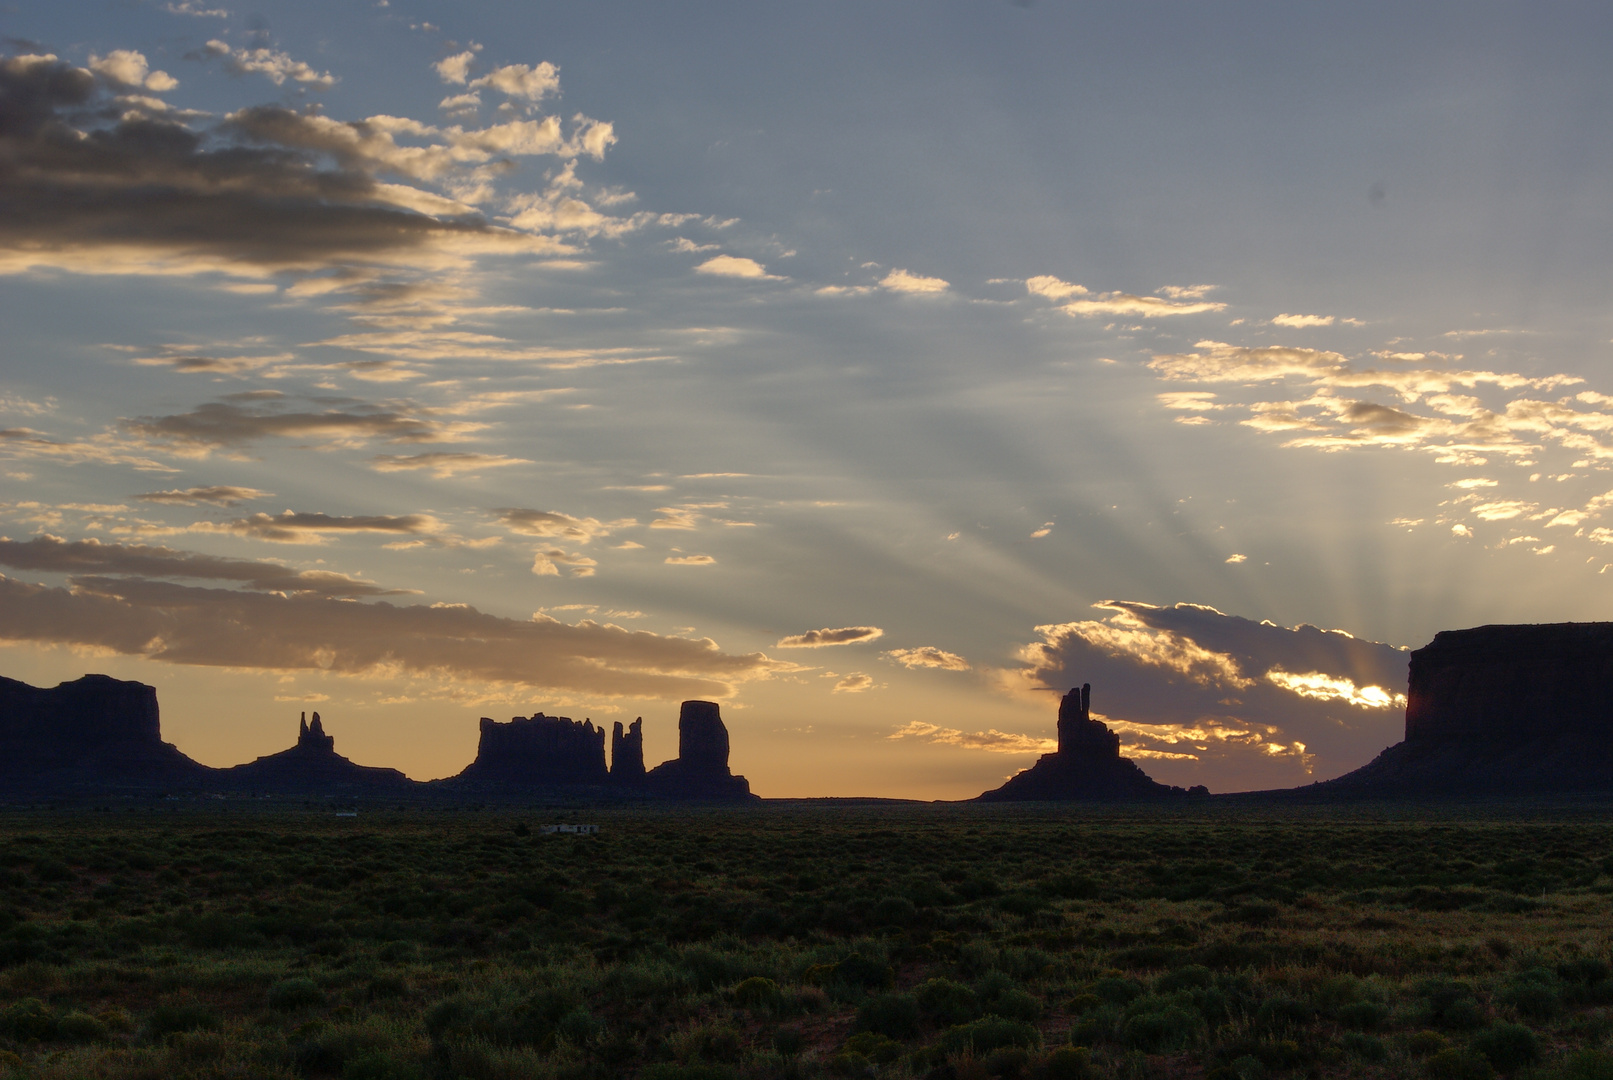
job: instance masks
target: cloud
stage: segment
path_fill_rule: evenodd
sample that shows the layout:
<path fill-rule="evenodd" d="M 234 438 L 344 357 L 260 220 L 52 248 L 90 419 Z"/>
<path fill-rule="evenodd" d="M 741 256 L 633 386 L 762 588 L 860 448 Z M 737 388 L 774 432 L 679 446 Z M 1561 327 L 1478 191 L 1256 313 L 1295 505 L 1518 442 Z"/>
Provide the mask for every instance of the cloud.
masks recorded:
<path fill-rule="evenodd" d="M 874 684 L 873 677 L 861 672 L 849 674 L 839 679 L 833 687 L 832 692 L 837 693 L 860 693 L 872 688 Z"/>
<path fill-rule="evenodd" d="M 714 557 L 704 554 L 695 554 L 693 555 L 669 556 L 664 559 L 664 563 L 668 565 L 693 566 L 703 566 L 714 565 L 717 561 Z"/>
<path fill-rule="evenodd" d="M 562 538 L 577 543 L 585 544 L 597 538 L 610 536 L 613 531 L 638 525 L 637 519 L 621 519 L 609 522 L 602 522 L 594 518 L 581 518 L 560 512 L 515 508 L 500 508 L 493 511 L 505 525 L 513 531 L 525 535 L 550 538 Z"/>
<path fill-rule="evenodd" d="M 1097 298 L 1073 301 L 1062 305 L 1059 309 L 1072 316 L 1116 315 L 1149 318 L 1220 311 L 1226 309 L 1224 303 L 1201 300 L 1173 300 L 1150 296 L 1141 296 L 1119 292 L 1101 293 Z"/>
<path fill-rule="evenodd" d="M 920 721 L 911 721 L 886 738 L 893 740 L 915 738 L 938 744 L 988 752 L 1014 754 L 1049 753 L 1057 750 L 1057 740 L 1002 732 L 995 729 L 970 733 L 958 729 L 946 728 Z"/>
<path fill-rule="evenodd" d="M 322 671 L 349 676 L 438 678 L 484 686 L 489 683 L 607 697 L 674 699 L 730 697 L 736 684 L 795 668 L 760 654 L 726 655 L 710 640 L 662 636 L 587 620 L 570 625 L 539 614 L 528 622 L 486 614 L 470 606 L 409 606 L 183 586 L 166 582 L 86 577 L 75 579 L 71 589 L 30 584 L 0 577 L 0 640 L 73 645 L 167 663 L 275 671 Z"/>
<path fill-rule="evenodd" d="M 300 84 L 328 89 L 338 81 L 335 76 L 317 71 L 304 62 L 295 60 L 287 54 L 266 48 L 245 49 L 241 48 L 232 49 L 226 42 L 215 39 L 207 42 L 206 48 L 209 53 L 225 58 L 228 66 L 233 72 L 263 74 L 278 87 L 289 80 Z"/>
<path fill-rule="evenodd" d="M 1056 523 L 1052 522 L 1046 522 L 1030 534 L 1031 539 L 1040 539 L 1050 535 L 1054 528 Z"/>
<path fill-rule="evenodd" d="M 531 570 L 533 574 L 541 576 L 558 576 L 560 565 L 570 567 L 572 577 L 589 577 L 595 575 L 597 564 L 597 560 L 575 553 L 568 553 L 558 548 L 537 551 Z"/>
<path fill-rule="evenodd" d="M 1279 379 L 1291 376 L 1325 377 L 1341 370 L 1348 364 L 1347 358 L 1334 352 L 1292 347 L 1240 347 L 1212 341 L 1201 341 L 1194 347 L 1204 352 L 1156 355 L 1147 365 L 1165 379 L 1244 383 Z"/>
<path fill-rule="evenodd" d="M 1021 648 L 1017 685 L 1059 692 L 1090 681 L 1095 705 L 1132 755 L 1158 759 L 1157 779 L 1186 786 L 1217 776 L 1222 789 L 1290 786 L 1333 777 L 1365 763 L 1403 735 L 1408 653 L 1394 647 L 1307 625 L 1289 628 L 1228 615 L 1200 605 L 1157 606 L 1135 602 L 1106 601 L 1096 606 L 1104 617 L 1036 628 L 1041 639 Z"/>
<path fill-rule="evenodd" d="M 213 450 L 240 447 L 268 438 L 309 438 L 322 440 L 332 445 L 351 446 L 372 440 L 402 443 L 433 442 L 468 434 L 484 427 L 478 424 L 444 422 L 422 415 L 414 407 L 346 404 L 313 410 L 288 409 L 285 396 L 273 391 L 257 391 L 201 405 L 185 413 L 122 420 L 123 429 L 143 440 L 183 456 L 203 457 Z"/>
<path fill-rule="evenodd" d="M 226 507 L 232 507 L 243 502 L 270 497 L 272 493 L 249 487 L 217 485 L 141 493 L 134 496 L 138 500 L 168 505 L 185 505 L 208 504 Z"/>
<path fill-rule="evenodd" d="M 965 658 L 932 646 L 890 650 L 882 654 L 909 669 L 932 668 L 954 671 L 970 671 L 970 665 Z"/>
<path fill-rule="evenodd" d="M 590 153 L 605 135 L 588 121 L 567 138 L 557 118 L 517 121 L 482 130 L 442 129 L 391 116 L 351 123 L 271 105 L 242 109 L 219 121 L 175 114 L 113 101 L 94 73 L 47 55 L 0 57 L 0 97 L 8 102 L 7 120 L 0 127 L 0 154 L 9 164 L 0 181 L 8 212 L 0 218 L 0 274 L 48 265 L 86 274 L 193 274 L 216 272 L 257 278 L 280 270 L 306 274 L 339 266 L 344 274 L 327 279 L 331 288 L 351 288 L 389 272 L 439 272 L 482 252 L 562 253 L 572 250 L 560 241 L 492 223 L 464 203 L 409 185 L 382 181 L 380 172 L 456 182 L 488 161 L 524 155 Z M 286 79 L 325 79 L 265 50 L 230 50 L 232 62 L 262 66 Z M 102 68 L 135 75 L 132 57 L 100 59 Z M 399 145 L 397 134 L 408 134 L 413 144 Z"/>
<path fill-rule="evenodd" d="M 550 94 L 559 93 L 559 79 L 557 67 L 550 62 L 542 62 L 534 66 L 515 64 L 496 68 L 487 74 L 468 83 L 470 88 L 489 88 L 497 90 L 511 97 L 517 97 L 536 102 Z M 443 74 L 442 64 L 438 64 L 439 75 Z"/>
<path fill-rule="evenodd" d="M 200 17 L 208 17 L 227 18 L 230 14 L 228 10 L 220 8 L 204 8 L 195 0 L 179 0 L 175 2 L 171 0 L 164 5 L 164 10 L 172 14 L 186 15 Z"/>
<path fill-rule="evenodd" d="M 694 267 L 695 272 L 710 275 L 772 281 L 787 280 L 783 277 L 769 274 L 764 267 L 753 259 L 728 255 L 717 255 Z"/>
<path fill-rule="evenodd" d="M 475 59 L 475 51 L 465 51 L 439 60 L 433 67 L 444 83 L 464 85 L 467 81 L 470 68 Z"/>
<path fill-rule="evenodd" d="M 442 479 L 489 469 L 532 463 L 527 459 L 468 452 L 429 452 L 413 455 L 377 455 L 372 458 L 370 467 L 379 472 L 428 471 L 436 478 Z"/>
<path fill-rule="evenodd" d="M 1228 556 L 1224 561 L 1228 564 L 1239 564 L 1247 561 L 1247 555 L 1235 553 Z"/>
<path fill-rule="evenodd" d="M 1083 296 L 1089 294 L 1089 290 L 1084 286 L 1063 281 L 1055 276 L 1041 275 L 1028 278 L 1026 282 L 1027 290 L 1031 295 L 1037 295 L 1054 300 L 1061 300 L 1073 295 Z"/>
<path fill-rule="evenodd" d="M 1292 328 L 1319 327 L 1331 326 L 1335 321 L 1335 317 L 1304 314 L 1279 314 L 1271 319 L 1272 324 Z"/>
<path fill-rule="evenodd" d="M 276 543 L 317 544 L 326 542 L 329 533 L 377 533 L 399 535 L 423 535 L 440 531 L 441 523 L 429 514 L 343 516 L 287 510 L 278 515 L 259 513 L 248 517 L 222 523 L 202 522 L 191 526 L 189 531 L 227 534 Z"/>
<path fill-rule="evenodd" d="M 17 458 L 43 459 L 70 465 L 79 464 L 126 465 L 141 471 L 173 473 L 179 471 L 170 466 L 131 452 L 110 439 L 64 441 L 52 439 L 44 433 L 30 428 L 0 429 L 0 455 Z"/>
<path fill-rule="evenodd" d="M 880 638 L 884 632 L 881 628 L 869 626 L 853 626 L 833 629 L 825 628 L 783 637 L 776 645 L 781 648 L 814 648 L 868 642 Z"/>
<path fill-rule="evenodd" d="M 114 50 L 105 57 L 99 57 L 93 53 L 89 56 L 88 67 L 97 74 L 122 86 L 142 88 L 156 92 L 165 92 L 178 87 L 178 81 L 164 71 L 150 71 L 147 58 L 140 52 L 133 50 Z"/>
<path fill-rule="evenodd" d="M 126 575 L 151 578 L 232 581 L 254 590 L 300 595 L 345 598 L 407 594 L 413 590 L 391 589 L 330 571 L 296 570 L 274 563 L 216 557 L 158 546 L 106 544 L 94 539 L 73 541 L 46 534 L 23 543 L 0 537 L 0 565 L 16 569 L 65 574 Z"/>
<path fill-rule="evenodd" d="M 935 294 L 946 291 L 949 287 L 949 283 L 943 279 L 918 275 L 904 269 L 893 269 L 878 284 L 891 291 L 910 294 Z"/>

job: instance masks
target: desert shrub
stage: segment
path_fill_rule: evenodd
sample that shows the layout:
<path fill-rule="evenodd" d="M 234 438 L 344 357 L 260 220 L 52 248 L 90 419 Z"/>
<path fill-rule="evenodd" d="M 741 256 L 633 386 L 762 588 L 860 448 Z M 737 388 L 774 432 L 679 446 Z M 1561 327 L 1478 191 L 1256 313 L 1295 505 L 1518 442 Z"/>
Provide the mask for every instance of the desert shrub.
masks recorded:
<path fill-rule="evenodd" d="M 291 1011 L 323 1005 L 325 1001 L 325 995 L 311 979 L 299 977 L 281 981 L 270 987 L 267 996 L 269 1007 L 282 1011 Z"/>
<path fill-rule="evenodd" d="M 1387 1049 L 1381 1039 L 1360 1032 L 1352 1031 L 1344 1034 L 1340 1041 L 1340 1046 L 1343 1052 L 1350 1057 L 1367 1062 L 1382 1062 L 1388 1057 Z"/>
<path fill-rule="evenodd" d="M 900 1042 L 873 1030 L 866 1030 L 850 1036 L 844 1045 L 844 1050 L 860 1055 L 876 1065 L 888 1065 L 899 1059 L 903 1053 L 903 1048 Z"/>
<path fill-rule="evenodd" d="M 53 1040 L 57 1034 L 57 1020 L 51 1009 L 42 1001 L 36 998 L 25 998 L 8 1005 L 0 1015 L 0 1035 L 20 1042 Z"/>
<path fill-rule="evenodd" d="M 743 980 L 734 987 L 734 1002 L 744 1008 L 755 1010 L 776 1010 L 782 1002 L 782 994 L 776 982 L 764 977 L 754 976 Z"/>
<path fill-rule="evenodd" d="M 800 1052 L 805 1044 L 805 1037 L 799 1028 L 791 1027 L 781 1027 L 774 1033 L 772 1042 L 776 1052 L 787 1058 L 792 1057 Z"/>
<path fill-rule="evenodd" d="M 221 1025 L 219 1018 L 214 1012 L 205 1006 L 197 1004 L 176 1004 L 157 1007 L 149 1015 L 143 1029 L 146 1039 L 159 1042 L 171 1035 L 199 1031 L 217 1031 Z"/>
<path fill-rule="evenodd" d="M 1145 988 L 1139 983 L 1133 980 L 1117 977 L 1107 977 L 1097 981 L 1091 985 L 1089 991 L 1110 1005 L 1124 1005 L 1145 994 Z"/>
<path fill-rule="evenodd" d="M 1538 1020 L 1550 1019 L 1562 1011 L 1562 1001 L 1553 974 L 1543 969 L 1533 969 L 1514 976 L 1496 995 L 1496 1001 L 1510 1007 L 1523 1017 Z"/>
<path fill-rule="evenodd" d="M 1447 1047 L 1427 1059 L 1423 1065 L 1423 1074 L 1431 1080 L 1487 1080 L 1494 1076 L 1494 1071 L 1488 1060 L 1482 1055 L 1471 1050 L 1458 1047 Z"/>
<path fill-rule="evenodd" d="M 687 1063 L 689 1064 L 662 1063 L 650 1065 L 640 1075 L 643 1080 L 733 1080 L 734 1074 L 730 1068 L 720 1064 L 705 1062 Z"/>
<path fill-rule="evenodd" d="M 1406 1047 L 1408 1052 L 1414 1056 L 1424 1057 L 1432 1055 L 1450 1046 L 1450 1040 L 1438 1032 L 1429 1030 L 1411 1033 L 1406 1039 Z"/>
<path fill-rule="evenodd" d="M 1182 1050 L 1191 1044 L 1203 1024 L 1198 1015 L 1178 1005 L 1171 1004 L 1158 1008 L 1136 1013 L 1125 1020 L 1121 1030 L 1122 1041 L 1129 1047 L 1154 1053 Z"/>
<path fill-rule="evenodd" d="M 60 1017 L 56 1024 L 56 1038 L 65 1042 L 84 1044 L 98 1042 L 107 1038 L 109 1034 L 107 1025 L 93 1015 L 80 1011 L 71 1011 Z"/>
<path fill-rule="evenodd" d="M 918 986 L 915 997 L 922 1011 L 934 1022 L 943 1026 L 953 1026 L 977 1019 L 982 1013 L 978 998 L 974 991 L 963 985 L 945 978 L 933 978 Z"/>
<path fill-rule="evenodd" d="M 1371 1031 L 1376 1029 L 1388 1018 L 1389 1012 L 1387 1007 L 1375 1002 L 1361 1001 L 1345 1005 L 1337 1009 L 1335 1015 L 1340 1024 L 1355 1031 Z"/>
<path fill-rule="evenodd" d="M 1547 1074 L 1553 1080 L 1613 1080 L 1613 1054 L 1593 1049 L 1585 1049 L 1569 1055 Z"/>
<path fill-rule="evenodd" d="M 418 1080 L 422 1075 L 421 1069 L 415 1064 L 402 1058 L 398 1054 L 376 1049 L 363 1050 L 342 1063 L 341 1080 Z"/>
<path fill-rule="evenodd" d="M 999 1048 L 1015 1046 L 1031 1049 L 1039 1048 L 1041 1041 L 1040 1032 L 1032 1024 L 989 1015 L 979 1020 L 947 1029 L 938 1040 L 938 1045 L 947 1052 L 969 1052 L 978 1056 Z"/>
<path fill-rule="evenodd" d="M 894 980 L 894 972 L 888 964 L 854 951 L 832 967 L 829 977 L 834 981 L 852 987 L 867 989 L 876 989 L 891 985 Z"/>
<path fill-rule="evenodd" d="M 1508 1073 L 1537 1062 L 1541 1056 L 1539 1039 L 1532 1030 L 1520 1024 L 1500 1024 L 1478 1034 L 1473 1041 L 1473 1048 L 1485 1056 L 1498 1071 Z"/>
<path fill-rule="evenodd" d="M 738 982 L 752 973 L 742 958 L 736 955 L 704 947 L 686 949 L 681 958 L 682 964 L 696 989 L 706 991 Z"/>
<path fill-rule="evenodd" d="M 1308 1003 L 1286 995 L 1277 995 L 1266 1000 L 1257 1009 L 1255 1019 L 1258 1026 L 1269 1032 L 1280 1033 L 1303 1027 L 1315 1021 L 1315 1011 Z"/>
<path fill-rule="evenodd" d="M 365 987 L 365 996 L 370 1002 L 405 997 L 408 992 L 408 984 L 402 976 L 395 974 L 381 974 L 371 979 Z"/>
<path fill-rule="evenodd" d="M 921 1017 L 921 1009 L 916 997 L 906 994 L 882 993 L 872 996 L 861 1005 L 856 1013 L 855 1026 L 859 1031 L 876 1033 L 892 1039 L 905 1040 L 917 1033 Z"/>
<path fill-rule="evenodd" d="M 1052 1051 L 1037 1064 L 1033 1074 L 1039 1080 L 1091 1080 L 1096 1074 L 1087 1049 L 1073 1047 L 1061 1047 Z"/>
<path fill-rule="evenodd" d="M 1184 990 L 1205 988 L 1213 985 L 1213 974 L 1210 969 L 1202 965 L 1188 965 L 1163 974 L 1155 980 L 1154 988 L 1157 993 L 1168 994 Z"/>
<path fill-rule="evenodd" d="M 564 1014 L 555 1024 L 557 1034 L 576 1047 L 590 1045 L 601 1039 L 605 1033 L 605 1024 L 586 1009 L 578 1008 Z"/>
<path fill-rule="evenodd" d="M 870 919 L 873 925 L 881 927 L 907 928 L 917 920 L 918 912 L 914 903 L 906 897 L 892 896 L 880 900 L 870 912 Z"/>
<path fill-rule="evenodd" d="M 1414 989 L 1418 1002 L 1414 1015 L 1418 1021 L 1453 1030 L 1470 1030 L 1483 1026 L 1484 1017 L 1468 983 L 1441 978 L 1433 978 L 1420 981 Z"/>

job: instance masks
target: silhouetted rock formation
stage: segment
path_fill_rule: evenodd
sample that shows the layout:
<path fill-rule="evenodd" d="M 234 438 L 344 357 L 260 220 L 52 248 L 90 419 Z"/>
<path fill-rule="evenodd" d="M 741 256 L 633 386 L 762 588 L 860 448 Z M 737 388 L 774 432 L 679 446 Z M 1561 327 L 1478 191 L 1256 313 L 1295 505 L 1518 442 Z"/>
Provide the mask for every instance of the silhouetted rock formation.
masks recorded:
<path fill-rule="evenodd" d="M 1010 778 L 1002 787 L 983 793 L 974 801 L 1115 801 L 1168 798 L 1189 794 L 1181 789 L 1156 783 L 1132 761 L 1119 755 L 1119 737 L 1104 724 L 1090 718 L 1090 683 L 1066 693 L 1060 704 L 1057 726 L 1058 751 L 1043 755 L 1033 767 Z"/>
<path fill-rule="evenodd" d="M 605 731 L 588 721 L 578 722 L 566 717 L 549 717 L 540 712 L 529 718 L 515 717 L 503 724 L 484 717 L 480 722 L 480 739 L 476 759 L 456 776 L 439 783 L 446 788 L 492 789 L 512 792 L 605 785 L 609 777 L 605 759 Z"/>
<path fill-rule="evenodd" d="M 731 773 L 729 766 L 729 737 L 716 702 L 692 700 L 681 703 L 679 723 L 679 757 L 652 769 L 645 777 L 645 786 L 656 794 L 671 798 L 701 800 L 753 800 L 746 778 Z"/>
<path fill-rule="evenodd" d="M 0 677 L 0 781 L 4 794 L 56 794 L 195 787 L 205 782 L 214 771 L 196 762 L 161 740 L 157 696 L 153 687 L 94 673 L 47 689 Z"/>
<path fill-rule="evenodd" d="M 1301 790 L 1308 794 L 1409 796 L 1589 792 L 1613 790 L 1613 622 L 1486 626 L 1438 633 L 1430 644 L 1410 654 L 1405 738 L 1353 773 Z"/>
<path fill-rule="evenodd" d="M 643 749 L 642 717 L 634 719 L 624 735 L 623 724 L 619 721 L 615 722 L 612 737 L 609 777 L 614 785 L 634 787 L 642 785 L 646 772 Z"/>
<path fill-rule="evenodd" d="M 261 794 L 333 795 L 406 793 L 417 786 L 403 773 L 395 769 L 361 766 L 334 752 L 334 737 L 324 732 L 319 713 L 314 712 L 311 725 L 305 713 L 301 720 L 297 742 L 293 747 L 275 754 L 260 757 L 252 762 L 218 771 L 214 784 L 221 789 Z"/>

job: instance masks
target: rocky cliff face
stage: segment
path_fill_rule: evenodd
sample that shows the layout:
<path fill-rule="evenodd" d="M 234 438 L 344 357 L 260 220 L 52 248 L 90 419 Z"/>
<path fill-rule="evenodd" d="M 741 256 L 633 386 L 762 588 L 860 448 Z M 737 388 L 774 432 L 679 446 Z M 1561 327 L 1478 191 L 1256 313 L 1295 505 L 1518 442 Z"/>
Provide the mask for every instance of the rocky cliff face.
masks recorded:
<path fill-rule="evenodd" d="M 1429 645 L 1411 653 L 1405 738 L 1359 770 L 1301 791 L 1325 795 L 1482 795 L 1613 790 L 1613 649 L 1613 622 L 1492 626 L 1440 632 Z"/>
<path fill-rule="evenodd" d="M 320 715 L 315 711 L 310 725 L 305 713 L 301 720 L 296 744 L 287 750 L 258 758 L 253 762 L 217 771 L 214 786 L 220 789 L 259 794 L 311 795 L 372 795 L 409 793 L 417 786 L 402 772 L 394 769 L 360 766 L 334 751 L 334 737 L 325 733 Z"/>
<path fill-rule="evenodd" d="M 480 739 L 476 759 L 455 777 L 443 782 L 444 786 L 520 790 L 603 785 L 609 780 L 605 755 L 605 731 L 588 721 L 578 722 L 566 717 L 549 717 L 540 712 L 529 718 L 518 716 L 503 724 L 484 717 L 480 722 Z"/>
<path fill-rule="evenodd" d="M 94 674 L 50 688 L 37 688 L 16 680 L 0 678 L 0 776 L 8 792 L 74 793 L 94 789 L 190 787 L 202 784 L 214 773 L 161 740 L 156 690 L 148 685 Z"/>
<path fill-rule="evenodd" d="M 1133 762 L 1119 755 L 1119 737 L 1100 721 L 1090 718 L 1090 683 L 1071 690 L 1061 701 L 1057 723 L 1058 751 L 1042 756 L 1032 768 L 1019 773 L 1001 787 L 978 796 L 976 801 L 1117 801 L 1170 798 L 1187 795 L 1182 789 L 1156 783 Z"/>
<path fill-rule="evenodd" d="M 621 722 L 615 722 L 613 730 L 609 776 L 612 784 L 624 786 L 637 786 L 641 784 L 646 773 L 643 750 L 642 717 L 634 719 L 625 733 Z"/>
<path fill-rule="evenodd" d="M 746 800 L 754 798 L 744 777 L 732 774 L 729 767 L 729 737 L 716 703 L 704 701 L 684 701 L 680 708 L 679 731 L 679 757 L 657 767 L 645 775 L 645 787 L 655 794 L 670 798 L 704 800 Z"/>

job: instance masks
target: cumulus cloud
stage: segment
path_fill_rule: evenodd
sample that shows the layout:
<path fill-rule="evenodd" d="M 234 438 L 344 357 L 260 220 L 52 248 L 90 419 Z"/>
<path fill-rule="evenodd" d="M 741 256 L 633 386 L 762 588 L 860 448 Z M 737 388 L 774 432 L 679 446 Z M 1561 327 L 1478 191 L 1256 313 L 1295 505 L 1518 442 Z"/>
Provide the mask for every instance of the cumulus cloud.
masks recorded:
<path fill-rule="evenodd" d="M 271 493 L 250 487 L 222 485 L 213 485 L 142 493 L 134 496 L 138 500 L 168 505 L 188 505 L 207 504 L 228 507 L 232 507 L 244 502 L 270 497 Z"/>
<path fill-rule="evenodd" d="M 464 85 L 467 81 L 470 69 L 475 59 L 475 52 L 469 50 L 444 58 L 432 66 L 444 83 Z"/>
<path fill-rule="evenodd" d="M 517 508 L 500 508 L 493 511 L 505 526 L 520 534 L 548 538 L 559 538 L 582 544 L 588 543 L 594 539 L 609 536 L 614 531 L 635 526 L 639 523 L 634 519 L 620 519 L 604 523 L 594 518 L 583 518 L 559 512 Z"/>
<path fill-rule="evenodd" d="M 728 255 L 717 255 L 694 267 L 695 272 L 710 275 L 760 280 L 785 280 L 784 278 L 768 273 L 764 267 L 753 259 Z"/>
<path fill-rule="evenodd" d="M 936 294 L 946 291 L 949 287 L 949 283 L 941 278 L 918 275 L 905 269 L 893 269 L 878 284 L 891 291 L 910 294 Z"/>
<path fill-rule="evenodd" d="M 467 83 L 471 89 L 491 88 L 511 97 L 516 97 L 536 102 L 547 95 L 557 93 L 559 89 L 558 67 L 548 62 L 542 62 L 534 66 L 515 64 L 495 68 L 487 74 Z M 463 76 L 459 79 L 447 79 L 445 75 L 445 81 L 464 81 Z M 438 64 L 439 75 L 443 75 L 443 66 Z"/>
<path fill-rule="evenodd" d="M 405 606 L 188 586 L 159 581 L 76 577 L 70 590 L 0 578 L 0 640 L 72 645 L 169 663 L 275 671 L 322 671 L 351 676 L 410 676 L 617 697 L 671 699 L 728 697 L 739 683 L 795 668 L 761 654 L 727 655 L 711 640 L 663 636 L 585 620 L 571 625 L 540 614 L 526 621 L 485 614 L 470 606 Z"/>
<path fill-rule="evenodd" d="M 832 692 L 837 693 L 860 693 L 872 688 L 874 684 L 873 677 L 861 672 L 849 674 L 839 679 L 833 687 Z"/>
<path fill-rule="evenodd" d="M 1305 314 L 1288 314 L 1284 313 L 1271 318 L 1271 322 L 1275 325 L 1293 328 L 1318 327 L 1332 326 L 1336 317 Z"/>
<path fill-rule="evenodd" d="M 0 57 L 0 94 L 9 104 L 0 132 L 0 154 L 10 163 L 0 183 L 9 210 L 0 221 L 0 274 L 48 265 L 91 274 L 192 274 L 217 271 L 239 276 L 341 269 L 343 274 L 324 279 L 331 288 L 354 288 L 384 273 L 439 271 L 483 252 L 565 253 L 573 250 L 559 239 L 493 223 L 459 198 L 448 198 L 412 184 L 389 182 L 381 174 L 459 185 L 466 194 L 491 193 L 492 176 L 473 176 L 485 163 L 531 155 L 573 156 L 600 151 L 612 136 L 592 121 L 575 121 L 569 136 L 557 117 L 517 120 L 483 129 L 437 128 L 404 118 L 379 116 L 352 123 L 272 105 L 242 109 L 219 121 L 114 102 L 103 84 L 139 74 L 134 54 L 96 58 L 104 76 L 44 54 Z M 269 50 L 235 50 L 217 43 L 232 63 L 302 85 L 328 78 Z"/>
<path fill-rule="evenodd" d="M 1047 275 L 1039 275 L 1028 278 L 1026 282 L 1027 290 L 1031 295 L 1037 295 L 1054 300 L 1061 300 L 1073 296 L 1081 296 L 1088 295 L 1089 291 L 1086 287 L 1076 284 L 1063 281 L 1055 276 Z"/>
<path fill-rule="evenodd" d="M 664 559 L 664 563 L 668 565 L 689 566 L 703 566 L 714 565 L 717 560 L 712 556 L 705 554 L 669 556 Z"/>
<path fill-rule="evenodd" d="M 982 732 L 965 732 L 959 729 L 947 728 L 921 721 L 911 721 L 886 738 L 893 740 L 913 738 L 933 743 L 995 753 L 1016 754 L 1049 753 L 1057 750 L 1057 740 L 1003 732 L 993 729 Z"/>
<path fill-rule="evenodd" d="M 142 578 L 229 581 L 253 590 L 304 596 L 344 598 L 406 594 L 415 590 L 391 589 L 334 572 L 318 570 L 295 570 L 276 563 L 215 557 L 166 547 L 104 543 L 94 539 L 72 541 L 46 534 L 23 542 L 0 538 L 0 565 L 22 570 L 77 575 L 128 575 Z"/>
<path fill-rule="evenodd" d="M 778 641 L 777 648 L 816 648 L 874 641 L 884 635 L 883 629 L 870 626 L 853 626 L 832 629 L 828 628 L 813 630 L 798 634 L 785 636 Z"/>
<path fill-rule="evenodd" d="M 232 48 L 225 42 L 215 39 L 206 43 L 208 53 L 225 58 L 227 66 L 234 72 L 262 74 L 277 86 L 284 84 L 288 79 L 296 83 L 321 88 L 333 86 L 338 80 L 332 74 L 319 72 L 304 62 L 295 60 L 286 53 L 264 48 Z"/>
<path fill-rule="evenodd" d="M 91 53 L 87 64 L 91 71 L 122 86 L 137 87 L 157 92 L 165 92 L 178 87 L 178 81 L 164 71 L 151 71 L 146 57 L 136 50 L 114 50 L 103 58 Z"/>
<path fill-rule="evenodd" d="M 354 533 L 377 533 L 399 535 L 431 534 L 441 530 L 441 523 L 430 514 L 413 514 L 397 516 L 375 515 L 340 516 L 287 510 L 278 515 L 259 513 L 248 517 L 220 523 L 203 522 L 190 526 L 190 531 L 227 534 L 277 543 L 302 544 L 324 544 L 331 534 Z"/>
<path fill-rule="evenodd" d="M 931 646 L 924 647 L 898 649 L 886 651 L 883 655 L 909 669 L 931 668 L 955 671 L 970 671 L 970 665 L 966 659 L 956 654 Z"/>
<path fill-rule="evenodd" d="M 1020 649 L 1016 685 L 1059 692 L 1090 681 L 1094 708 L 1121 737 L 1126 754 L 1157 760 L 1156 779 L 1187 786 L 1216 776 L 1221 789 L 1280 787 L 1330 778 L 1364 763 L 1403 736 L 1407 651 L 1306 624 L 1290 628 L 1229 615 L 1192 603 L 1161 607 L 1137 602 L 1105 601 L 1097 606 L 1103 617 L 1036 628 L 1041 639 Z"/>

